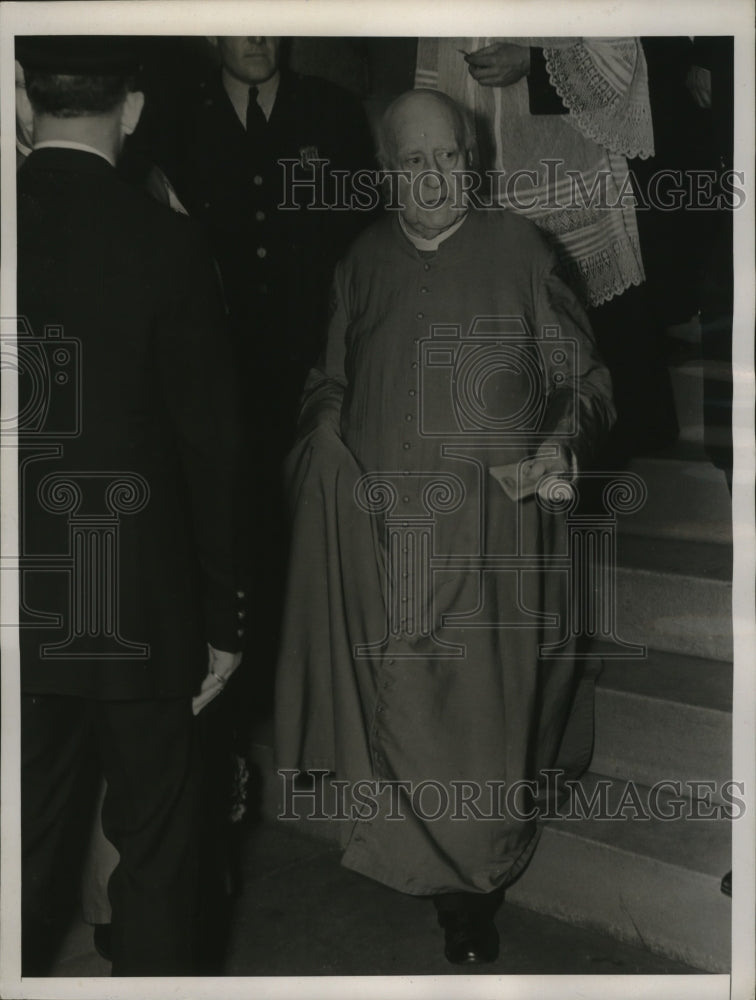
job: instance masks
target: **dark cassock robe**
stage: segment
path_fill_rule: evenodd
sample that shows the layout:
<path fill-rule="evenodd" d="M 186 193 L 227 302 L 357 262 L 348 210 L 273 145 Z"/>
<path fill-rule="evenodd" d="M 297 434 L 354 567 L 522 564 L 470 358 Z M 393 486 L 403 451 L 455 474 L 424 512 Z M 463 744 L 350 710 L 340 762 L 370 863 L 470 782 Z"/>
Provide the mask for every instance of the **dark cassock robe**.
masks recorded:
<path fill-rule="evenodd" d="M 299 425 L 300 439 L 288 461 L 292 522 L 291 561 L 276 697 L 276 749 L 279 768 L 329 770 L 348 784 L 343 865 L 402 891 L 419 895 L 457 891 L 486 892 L 513 882 L 533 853 L 538 834 L 526 794 L 507 805 L 506 788 L 552 765 L 564 729 L 574 678 L 567 613 L 567 518 L 531 497 L 516 504 L 487 471 L 532 456 L 541 442 L 562 442 L 582 469 L 614 418 L 609 375 L 597 356 L 583 309 L 555 271 L 555 259 L 535 226 L 512 213 L 471 211 L 460 227 L 433 252 L 419 251 L 404 233 L 396 215 L 379 221 L 359 238 L 336 270 L 328 343 L 322 362 L 309 376 Z M 539 655 L 541 645 L 563 641 L 561 659 Z M 395 783 L 390 786 L 354 786 L 359 781 Z"/>

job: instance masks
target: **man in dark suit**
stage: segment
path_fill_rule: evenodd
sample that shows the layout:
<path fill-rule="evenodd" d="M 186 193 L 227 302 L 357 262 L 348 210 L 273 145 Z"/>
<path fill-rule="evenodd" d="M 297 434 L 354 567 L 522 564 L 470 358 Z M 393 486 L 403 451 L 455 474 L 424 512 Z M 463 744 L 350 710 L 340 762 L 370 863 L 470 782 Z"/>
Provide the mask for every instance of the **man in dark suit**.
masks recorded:
<path fill-rule="evenodd" d="M 271 683 L 285 564 L 284 502 L 280 485 L 282 459 L 291 445 L 304 378 L 323 347 L 333 267 L 355 235 L 371 219 L 369 198 L 362 201 L 363 211 L 351 206 L 353 172 L 374 167 L 372 141 L 364 112 L 357 97 L 330 81 L 296 73 L 286 68 L 286 38 L 247 36 L 213 38 L 222 65 L 200 88 L 198 97 L 179 113 L 178 147 L 161 162 L 189 213 L 201 223 L 219 265 L 243 382 L 243 411 L 250 443 L 246 490 L 251 558 L 265 581 L 265 634 L 253 636 L 255 661 L 271 665 L 266 680 Z"/>
<path fill-rule="evenodd" d="M 243 631 L 236 549 L 236 485 L 240 445 L 233 365 L 214 268 L 191 223 L 124 183 L 113 169 L 125 137 L 138 121 L 144 96 L 129 87 L 136 54 L 129 40 L 89 37 L 19 39 L 18 50 L 34 115 L 34 149 L 18 174 L 18 311 L 26 334 L 18 342 L 29 372 L 42 371 L 41 402 L 21 397 L 19 430 L 21 501 L 22 847 L 23 973 L 45 974 L 54 940 L 58 877 L 68 865 L 66 849 L 79 777 L 96 741 L 108 787 L 102 813 L 104 830 L 121 857 L 111 881 L 113 975 L 191 975 L 197 903 L 199 791 L 193 716 L 220 693 L 239 663 Z"/>

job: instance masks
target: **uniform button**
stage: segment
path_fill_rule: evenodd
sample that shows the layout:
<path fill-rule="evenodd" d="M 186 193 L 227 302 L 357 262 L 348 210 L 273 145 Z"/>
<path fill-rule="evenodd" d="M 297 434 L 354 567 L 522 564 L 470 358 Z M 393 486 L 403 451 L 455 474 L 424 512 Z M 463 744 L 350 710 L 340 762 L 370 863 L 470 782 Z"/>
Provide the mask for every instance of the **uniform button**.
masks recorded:
<path fill-rule="evenodd" d="M 412 414 L 406 414 L 405 416 L 405 420 L 409 422 L 411 422 L 413 418 Z"/>
<path fill-rule="evenodd" d="M 240 638 L 244 636 L 244 629 L 241 629 L 237 630 L 237 636 Z"/>
<path fill-rule="evenodd" d="M 237 612 L 237 617 L 241 620 L 245 619 L 247 613 L 243 610 L 241 610 Z"/>
<path fill-rule="evenodd" d="M 409 396 L 413 397 L 416 395 L 416 391 L 414 389 L 410 389 L 408 393 Z"/>
<path fill-rule="evenodd" d="M 256 211 L 255 216 L 256 221 L 260 222 L 265 220 L 266 216 L 265 217 L 265 212 L 261 210 L 257 210 L 259 211 Z"/>
<path fill-rule="evenodd" d="M 409 450 L 411 446 L 409 442 L 404 442 L 402 446 L 404 450 Z"/>
<path fill-rule="evenodd" d="M 256 253 L 258 258 L 265 258 L 267 255 L 267 249 L 264 247 L 258 247 Z"/>
<path fill-rule="evenodd" d="M 430 265 L 426 262 L 425 264 L 424 262 L 423 268 L 425 271 L 429 271 L 430 269 Z"/>
<path fill-rule="evenodd" d="M 408 503 L 410 499 L 408 495 L 406 495 L 402 497 L 402 501 L 405 503 Z"/>
<path fill-rule="evenodd" d="M 393 658 L 388 660 L 389 665 L 394 665 L 396 661 Z"/>
<path fill-rule="evenodd" d="M 246 596 L 244 591 L 240 590 L 239 590 L 236 595 L 238 599 L 242 599 Z"/>
<path fill-rule="evenodd" d="M 203 204 L 203 208 L 205 209 L 209 209 L 211 207 L 211 203 L 209 201 L 205 201 Z"/>
<path fill-rule="evenodd" d="M 422 286 L 420 290 L 422 294 L 423 293 L 428 293 L 429 290 L 428 287 L 424 286 Z"/>
<path fill-rule="evenodd" d="M 418 365 L 418 363 L 416 362 L 412 362 L 411 367 L 413 369 L 417 369 Z"/>
<path fill-rule="evenodd" d="M 257 186 L 261 186 L 263 184 L 263 180 L 262 176 L 258 175 L 255 175 L 253 179 L 253 183 Z"/>
<path fill-rule="evenodd" d="M 419 338 L 415 337 L 417 338 L 413 338 L 413 342 L 416 346 L 419 342 Z"/>
<path fill-rule="evenodd" d="M 382 705 L 378 705 L 376 710 L 377 710 L 378 713 L 382 713 L 384 710 L 383 706 Z"/>
<path fill-rule="evenodd" d="M 425 314 L 423 312 L 419 312 L 416 314 L 416 318 L 419 319 L 423 319 Z"/>

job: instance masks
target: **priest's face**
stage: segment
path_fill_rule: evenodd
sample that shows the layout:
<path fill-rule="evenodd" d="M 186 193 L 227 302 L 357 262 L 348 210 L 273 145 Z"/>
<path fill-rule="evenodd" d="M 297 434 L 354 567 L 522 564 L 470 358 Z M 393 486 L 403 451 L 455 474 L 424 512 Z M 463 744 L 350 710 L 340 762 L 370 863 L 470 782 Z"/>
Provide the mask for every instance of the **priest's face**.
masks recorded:
<path fill-rule="evenodd" d="M 248 85 L 263 83 L 274 75 L 279 65 L 280 37 L 246 36 L 217 36 L 217 44 L 224 68 L 236 79 Z"/>
<path fill-rule="evenodd" d="M 455 174 L 465 169 L 466 153 L 460 145 L 460 123 L 451 108 L 432 94 L 409 94 L 391 115 L 393 164 L 396 169 L 409 172 L 411 180 L 400 180 L 399 187 L 404 221 L 408 228 L 422 237 L 431 238 L 453 225 L 466 210 L 464 200 L 456 193 Z"/>

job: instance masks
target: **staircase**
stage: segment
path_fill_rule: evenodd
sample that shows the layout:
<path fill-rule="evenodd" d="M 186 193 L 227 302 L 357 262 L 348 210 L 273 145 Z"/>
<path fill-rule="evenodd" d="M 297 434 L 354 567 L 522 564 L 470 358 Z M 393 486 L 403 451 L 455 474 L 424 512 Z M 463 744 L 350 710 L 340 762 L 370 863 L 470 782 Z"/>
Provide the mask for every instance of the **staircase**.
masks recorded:
<path fill-rule="evenodd" d="M 596 685 L 594 752 L 590 771 L 580 782 L 586 799 L 595 794 L 604 807 L 582 818 L 545 819 L 540 845 L 523 877 L 507 893 L 507 901 L 609 934 L 709 972 L 730 971 L 730 900 L 720 892 L 720 879 L 730 867 L 730 819 L 709 817 L 722 804 L 722 784 L 731 778 L 732 680 L 730 496 L 723 473 L 710 464 L 703 450 L 702 375 L 705 361 L 682 361 L 671 368 L 681 426 L 681 440 L 670 450 L 634 460 L 629 468 L 647 484 L 648 500 L 636 514 L 618 518 L 617 630 L 621 639 L 648 647 L 645 659 L 606 659 Z M 263 737 L 256 749 L 258 762 L 265 775 L 273 775 L 270 741 Z M 265 814 L 276 815 L 280 789 L 265 777 Z M 316 835 L 338 837 L 337 824 L 323 821 L 304 824 Z M 660 781 L 679 782 L 658 789 L 656 808 L 649 808 L 651 788 Z"/>
<path fill-rule="evenodd" d="M 645 659 L 606 659 L 596 685 L 594 752 L 590 771 L 581 782 L 587 795 L 604 786 L 611 816 L 623 800 L 627 820 L 594 818 L 548 822 L 531 867 L 506 896 L 510 901 L 574 922 L 603 929 L 615 936 L 713 973 L 730 971 L 730 900 L 720 892 L 720 879 L 730 867 L 730 819 L 705 817 L 717 812 L 723 784 L 731 778 L 732 690 L 731 572 L 732 548 L 730 497 L 724 474 L 709 462 L 703 450 L 703 374 L 716 375 L 716 365 L 690 359 L 671 367 L 681 431 L 679 442 L 670 450 L 634 460 L 629 467 L 647 484 L 648 500 L 636 514 L 618 519 L 617 629 L 622 639 L 647 646 Z M 649 807 L 649 789 L 660 781 L 680 783 L 662 788 L 655 810 Z M 633 782 L 638 798 L 629 798 L 628 782 Z"/>

